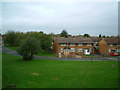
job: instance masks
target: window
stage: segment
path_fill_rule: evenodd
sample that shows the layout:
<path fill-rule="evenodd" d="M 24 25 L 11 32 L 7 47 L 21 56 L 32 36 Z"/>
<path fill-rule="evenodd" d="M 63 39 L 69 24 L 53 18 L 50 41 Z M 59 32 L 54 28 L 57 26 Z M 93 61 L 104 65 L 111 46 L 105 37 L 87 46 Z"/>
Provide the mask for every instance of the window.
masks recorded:
<path fill-rule="evenodd" d="M 75 52 L 75 48 L 71 48 L 70 51 L 71 52 Z"/>
<path fill-rule="evenodd" d="M 79 43 L 78 46 L 82 46 L 82 43 Z"/>
<path fill-rule="evenodd" d="M 120 49 L 117 49 L 117 52 L 120 52 Z"/>
<path fill-rule="evenodd" d="M 61 43 L 60 46 L 66 46 L 66 44 L 65 43 Z"/>
<path fill-rule="evenodd" d="M 63 52 L 63 48 L 61 48 L 61 52 Z"/>
<path fill-rule="evenodd" d="M 90 42 L 89 44 L 88 42 L 87 46 L 91 46 Z"/>
<path fill-rule="evenodd" d="M 73 43 L 71 43 L 70 46 L 75 46 L 75 44 Z"/>
<path fill-rule="evenodd" d="M 82 48 L 80 48 L 79 47 L 78 52 L 82 52 Z"/>
<path fill-rule="evenodd" d="M 120 44 L 117 44 L 117 46 L 120 46 Z"/>
<path fill-rule="evenodd" d="M 109 44 L 109 46 L 113 46 L 113 44 Z"/>

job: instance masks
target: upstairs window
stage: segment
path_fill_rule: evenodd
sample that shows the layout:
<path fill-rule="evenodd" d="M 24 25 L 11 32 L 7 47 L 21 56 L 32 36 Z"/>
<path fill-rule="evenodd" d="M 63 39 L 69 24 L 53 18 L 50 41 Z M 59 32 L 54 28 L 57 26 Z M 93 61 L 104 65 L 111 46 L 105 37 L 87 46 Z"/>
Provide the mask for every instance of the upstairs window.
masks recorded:
<path fill-rule="evenodd" d="M 113 46 L 113 44 L 109 44 L 109 46 Z"/>
<path fill-rule="evenodd" d="M 91 46 L 91 43 L 87 43 L 87 46 Z"/>
<path fill-rule="evenodd" d="M 80 48 L 79 47 L 78 52 L 82 52 L 82 48 Z"/>
<path fill-rule="evenodd" d="M 117 44 L 117 46 L 120 46 L 120 44 Z"/>
<path fill-rule="evenodd" d="M 66 44 L 65 43 L 61 43 L 60 46 L 66 46 Z"/>
<path fill-rule="evenodd" d="M 71 43 L 70 46 L 75 46 L 75 44 L 73 43 Z"/>
<path fill-rule="evenodd" d="M 75 52 L 75 48 L 71 48 L 70 51 L 71 52 Z"/>
<path fill-rule="evenodd" d="M 79 43 L 78 46 L 82 46 L 82 43 Z"/>

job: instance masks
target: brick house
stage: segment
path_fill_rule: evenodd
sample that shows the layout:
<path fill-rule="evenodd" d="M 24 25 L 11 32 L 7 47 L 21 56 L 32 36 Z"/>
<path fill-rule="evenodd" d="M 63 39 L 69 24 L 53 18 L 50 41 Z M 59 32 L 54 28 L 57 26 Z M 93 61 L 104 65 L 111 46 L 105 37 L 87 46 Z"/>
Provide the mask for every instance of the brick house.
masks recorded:
<path fill-rule="evenodd" d="M 60 37 L 58 38 L 54 38 L 53 48 L 55 53 L 58 55 L 61 54 L 62 56 L 67 55 L 71 56 L 80 55 L 90 55 L 91 53 L 96 54 L 108 54 L 115 51 L 120 52 L 120 47 L 119 49 L 120 44 L 118 44 L 119 39 L 117 38 L 104 38 L 106 39 L 98 38 L 87 38 L 83 37 L 71 38 L 66 38 Z"/>
<path fill-rule="evenodd" d="M 70 55 L 75 56 L 76 54 L 83 55 L 83 54 L 88 55 L 91 53 L 93 47 L 93 43 L 94 43 L 91 38 L 81 38 L 83 37 L 77 38 L 65 38 L 59 37 L 61 38 L 55 38 L 54 41 L 54 45 L 53 43 L 54 48 L 54 52 L 57 54 L 59 54 L 59 53 L 64 56 L 65 55 Z"/>
<path fill-rule="evenodd" d="M 105 54 L 109 54 L 114 52 L 118 52 L 119 55 L 120 53 L 120 42 L 119 38 L 102 38 L 104 39 L 100 40 L 98 47 L 99 45 L 99 52 Z"/>

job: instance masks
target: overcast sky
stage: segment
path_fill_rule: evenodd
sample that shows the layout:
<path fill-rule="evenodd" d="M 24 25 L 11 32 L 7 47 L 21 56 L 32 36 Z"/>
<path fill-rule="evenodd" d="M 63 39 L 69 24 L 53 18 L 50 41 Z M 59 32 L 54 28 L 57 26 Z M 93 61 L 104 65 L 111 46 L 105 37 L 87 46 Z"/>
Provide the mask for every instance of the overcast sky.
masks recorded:
<path fill-rule="evenodd" d="M 12 30 L 25 32 L 30 31 L 42 31 L 46 33 L 51 33 L 51 32 L 56 34 L 61 32 L 63 29 L 67 30 L 69 34 L 75 35 L 87 33 L 94 36 L 97 35 L 101 34 L 104 35 L 118 35 L 118 3 L 116 2 L 36 2 L 38 3 L 30 2 L 3 2 L 2 5 L 2 13 L 0 10 L 0 15 L 2 15 L 2 17 L 0 19 L 2 18 L 2 33 L 6 33 L 8 30 Z"/>

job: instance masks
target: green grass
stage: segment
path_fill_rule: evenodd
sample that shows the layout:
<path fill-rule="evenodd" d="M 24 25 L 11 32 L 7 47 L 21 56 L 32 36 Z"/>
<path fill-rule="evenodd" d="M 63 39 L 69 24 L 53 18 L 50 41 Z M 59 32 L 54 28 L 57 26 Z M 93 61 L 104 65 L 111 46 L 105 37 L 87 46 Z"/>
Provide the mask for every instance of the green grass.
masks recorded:
<path fill-rule="evenodd" d="M 16 88 L 117 88 L 118 82 L 118 62 L 116 61 L 92 61 L 94 62 L 86 61 L 71 61 L 53 60 L 45 60 L 35 59 L 31 61 L 24 61 L 19 57 L 10 55 L 3 53 L 3 69 L 2 67 L 3 75 L 3 87 L 7 85 L 14 84 L 16 85 Z M 33 73 L 36 73 L 40 75 L 33 75 Z M 115 65 L 114 66 L 114 67 L 111 66 Z"/>
<path fill-rule="evenodd" d="M 7 46 L 6 48 L 17 51 L 17 49 L 20 47 L 11 47 Z"/>
<path fill-rule="evenodd" d="M 52 57 L 56 57 L 58 56 L 52 53 L 53 52 L 49 52 L 46 50 L 42 50 L 36 54 L 34 55 L 41 56 L 45 56 Z"/>
<path fill-rule="evenodd" d="M 82 55 L 83 58 L 89 58 L 93 57 L 94 58 L 99 58 L 103 56 L 97 55 L 93 55 L 95 54 L 91 55 Z"/>
<path fill-rule="evenodd" d="M 44 56 L 53 57 L 57 57 L 57 55 L 53 54 L 55 53 L 49 52 L 46 50 L 42 50 L 36 54 L 34 55 L 39 56 Z M 17 49 L 20 47 L 13 47 L 6 45 L 5 47 L 9 49 L 17 51 Z"/>

